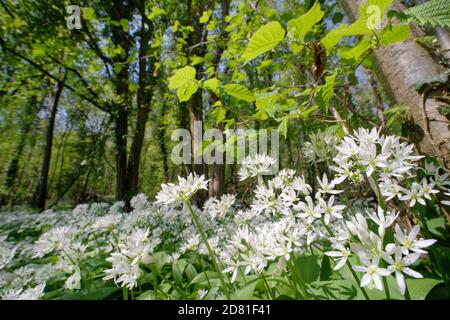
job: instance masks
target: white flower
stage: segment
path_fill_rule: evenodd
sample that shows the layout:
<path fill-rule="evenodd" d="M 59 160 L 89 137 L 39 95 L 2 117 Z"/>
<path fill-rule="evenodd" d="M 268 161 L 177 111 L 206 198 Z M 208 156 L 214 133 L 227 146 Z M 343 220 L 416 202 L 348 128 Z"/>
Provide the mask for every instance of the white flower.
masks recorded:
<path fill-rule="evenodd" d="M 227 214 L 231 212 L 232 207 L 236 200 L 236 195 L 226 194 L 221 196 L 220 200 L 213 198 L 208 199 L 204 206 L 204 212 L 207 212 L 212 220 L 217 219 L 223 219 Z"/>
<path fill-rule="evenodd" d="M 170 183 L 161 185 L 161 190 L 156 196 L 157 201 L 154 203 L 159 204 L 172 205 L 176 206 L 179 205 L 185 201 L 187 201 L 199 190 L 203 189 L 207 189 L 208 180 L 205 180 L 204 175 L 200 176 L 190 173 L 187 178 L 178 177 L 178 183 L 177 185 Z"/>
<path fill-rule="evenodd" d="M 16 289 L 10 289 L 3 293 L 1 297 L 2 300 L 39 300 L 40 297 L 42 297 L 45 287 L 45 283 L 41 283 L 36 286 L 25 289 L 23 289 L 23 288 L 15 290 Z"/>
<path fill-rule="evenodd" d="M 421 187 L 418 183 L 414 182 L 413 183 L 410 189 L 402 188 L 403 193 L 405 194 L 399 197 L 399 199 L 403 201 L 409 201 L 409 206 L 412 207 L 418 202 L 423 205 L 425 206 L 426 204 L 425 200 L 422 197 Z"/>
<path fill-rule="evenodd" d="M 328 203 L 324 200 L 321 198 L 319 198 L 319 203 L 321 206 L 324 212 L 324 218 L 325 224 L 327 224 L 328 225 L 332 217 L 333 218 L 342 219 L 343 217 L 341 213 L 345 209 L 346 205 L 334 205 L 335 198 L 336 197 L 332 196 L 328 199 Z"/>
<path fill-rule="evenodd" d="M 369 216 L 373 222 L 374 221 L 378 226 L 378 232 L 381 237 L 383 237 L 385 233 L 385 229 L 389 227 L 390 227 L 397 217 L 399 213 L 392 212 L 388 212 L 387 216 L 386 214 L 385 216 L 384 211 L 381 207 L 378 207 L 377 213 L 373 212 L 374 213 L 369 214 Z"/>
<path fill-rule="evenodd" d="M 367 259 L 363 261 L 364 266 L 357 265 L 352 268 L 358 272 L 364 272 L 364 275 L 362 276 L 360 286 L 363 287 L 367 287 L 371 289 L 375 288 L 379 290 L 383 290 L 383 286 L 381 278 L 383 276 L 388 276 L 391 272 L 384 268 L 379 268 L 379 259 L 376 255 L 371 261 Z"/>
<path fill-rule="evenodd" d="M 425 178 L 422 182 L 422 184 L 419 188 L 421 196 L 425 197 L 425 198 L 429 200 L 433 199 L 431 198 L 432 194 L 440 193 L 439 192 L 439 190 L 433 189 L 434 187 L 434 183 L 428 183 L 426 179 Z"/>
<path fill-rule="evenodd" d="M 273 167 L 277 161 L 273 158 L 267 155 L 263 154 L 258 154 L 254 157 L 250 156 L 245 158 L 242 162 L 241 167 L 238 173 L 241 181 L 251 178 L 265 175 L 269 175 L 273 174 Z"/>
<path fill-rule="evenodd" d="M 333 270 L 338 270 L 343 267 L 351 253 L 350 249 L 346 248 L 345 246 L 338 242 L 333 242 L 333 248 L 338 249 L 335 251 L 331 251 L 325 252 L 325 255 L 335 258 L 340 258 L 340 259 L 336 265 Z"/>
<path fill-rule="evenodd" d="M 301 202 L 298 203 L 294 208 L 295 210 L 299 212 L 298 214 L 297 212 L 297 217 L 303 218 L 307 218 L 308 223 L 312 223 L 314 220 L 319 219 L 322 217 L 323 209 L 320 205 L 314 205 L 314 203 L 311 197 L 306 195 L 305 199 L 307 203 Z"/>
<path fill-rule="evenodd" d="M 395 232 L 394 236 L 398 243 L 402 245 L 402 251 L 405 255 L 409 254 L 410 250 L 414 252 L 421 253 L 426 253 L 426 251 L 422 248 L 426 248 L 434 244 L 437 240 L 431 239 L 426 240 L 422 239 L 416 240 L 417 236 L 420 230 L 420 226 L 418 225 L 414 226 L 408 236 L 403 232 L 397 223 L 395 226 Z"/>
<path fill-rule="evenodd" d="M 330 182 L 328 182 L 328 179 L 325 173 L 323 176 L 322 180 L 319 179 L 319 177 L 317 177 L 317 180 L 320 186 L 320 188 L 317 193 L 318 194 L 338 194 L 344 191 L 342 190 L 334 190 L 335 187 L 337 183 L 337 180 L 333 180 Z"/>
<path fill-rule="evenodd" d="M 402 272 L 414 278 L 424 278 L 421 274 L 409 268 L 409 266 L 416 262 L 420 258 L 420 253 L 412 253 L 406 256 L 403 256 L 403 251 L 401 247 L 397 247 L 391 244 L 386 247 L 386 252 L 381 253 L 383 258 L 389 265 L 387 268 L 391 273 L 395 271 L 396 280 L 401 294 L 404 295 L 406 290 L 406 284 Z M 394 259 L 390 256 L 394 253 Z"/>

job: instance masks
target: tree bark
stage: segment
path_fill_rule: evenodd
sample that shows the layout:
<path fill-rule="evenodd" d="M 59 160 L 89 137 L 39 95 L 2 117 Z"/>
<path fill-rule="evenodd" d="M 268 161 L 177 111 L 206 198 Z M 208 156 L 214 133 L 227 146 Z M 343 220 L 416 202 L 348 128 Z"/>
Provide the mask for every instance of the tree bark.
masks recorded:
<path fill-rule="evenodd" d="M 50 110 L 50 115 L 47 128 L 45 146 L 39 175 L 38 180 L 34 194 L 31 203 L 31 207 L 43 210 L 45 206 L 47 195 L 47 183 L 50 165 L 55 122 L 58 106 L 59 100 L 63 90 L 64 86 L 65 75 L 64 74 L 62 80 L 56 82 L 54 90 L 50 94 L 48 103 Z"/>
<path fill-rule="evenodd" d="M 435 77 L 443 72 L 443 68 L 435 62 L 427 51 L 414 41 L 414 35 L 418 31 L 413 27 L 412 38 L 408 40 L 389 46 L 379 48 L 373 52 L 377 65 L 376 72 L 389 98 L 397 103 L 408 106 L 411 120 L 416 128 L 410 137 L 419 147 L 421 152 L 441 159 L 446 167 L 450 167 L 450 139 L 449 120 L 438 112 L 439 104 L 436 98 L 446 89 L 440 88 L 428 92 L 423 96 L 416 91 L 416 84 L 421 81 Z M 342 0 L 343 6 L 351 20 L 356 20 L 359 13 L 358 8 L 365 1 L 361 0 Z M 394 9 L 401 11 L 405 7 L 396 0 L 393 4 Z"/>
<path fill-rule="evenodd" d="M 226 41 L 225 39 L 229 33 L 225 31 L 227 26 L 226 18 L 229 14 L 230 6 L 230 0 L 221 0 L 221 31 L 214 58 L 212 64 L 217 72 L 219 63 L 223 53 L 226 47 Z M 221 196 L 224 192 L 225 186 L 225 159 L 223 159 L 223 163 L 214 163 L 211 169 L 211 180 L 209 188 L 209 197 L 217 197 Z M 212 106 L 219 99 L 212 92 L 210 101 Z M 223 133 L 224 129 L 223 123 L 218 125 L 218 129 Z"/>
<path fill-rule="evenodd" d="M 152 93 L 151 78 L 149 78 L 148 63 L 148 53 L 149 43 L 152 37 L 153 27 L 152 22 L 145 16 L 145 0 L 139 2 L 139 10 L 141 17 L 140 39 L 139 48 L 139 87 L 137 93 L 137 112 L 136 125 L 128 161 L 127 174 L 127 201 L 138 192 L 139 176 L 140 161 L 147 122 L 151 105 Z M 153 66 L 151 62 L 149 66 Z"/>

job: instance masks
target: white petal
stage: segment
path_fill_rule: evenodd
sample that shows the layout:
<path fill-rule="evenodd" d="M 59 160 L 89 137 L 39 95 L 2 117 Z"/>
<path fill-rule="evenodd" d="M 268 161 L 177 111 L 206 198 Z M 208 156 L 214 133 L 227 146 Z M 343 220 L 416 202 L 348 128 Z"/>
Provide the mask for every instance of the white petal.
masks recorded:
<path fill-rule="evenodd" d="M 403 275 L 402 276 L 401 272 L 396 272 L 396 281 L 398 285 L 400 293 L 403 295 L 405 294 L 406 284 Z"/>
<path fill-rule="evenodd" d="M 406 267 L 405 269 L 404 267 L 402 271 L 406 274 L 414 278 L 423 278 L 423 276 L 419 273 L 411 269 Z"/>
<path fill-rule="evenodd" d="M 370 283 L 371 279 L 370 275 L 366 273 L 366 275 L 365 273 L 361 279 L 361 283 L 360 286 L 363 287 L 367 286 Z"/>

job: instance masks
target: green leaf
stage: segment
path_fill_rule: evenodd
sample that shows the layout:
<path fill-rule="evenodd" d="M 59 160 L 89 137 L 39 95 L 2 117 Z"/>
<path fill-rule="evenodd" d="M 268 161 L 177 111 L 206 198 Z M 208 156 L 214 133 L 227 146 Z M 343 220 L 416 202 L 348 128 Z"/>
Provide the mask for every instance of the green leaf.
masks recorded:
<path fill-rule="evenodd" d="M 426 221 L 427 226 L 430 232 L 445 239 L 446 233 L 446 222 L 444 216 L 440 216 Z"/>
<path fill-rule="evenodd" d="M 195 268 L 192 264 L 188 264 L 185 269 L 185 273 L 189 281 L 191 281 L 197 276 L 197 272 Z"/>
<path fill-rule="evenodd" d="M 203 11 L 202 15 L 199 20 L 200 23 L 203 24 L 207 22 L 208 22 L 209 19 L 212 13 L 212 10 L 206 10 L 208 11 Z"/>
<path fill-rule="evenodd" d="M 327 255 L 323 255 L 322 260 L 320 271 L 320 279 L 321 281 L 325 281 L 330 280 L 331 276 L 333 273 L 333 271 L 331 267 L 330 259 Z"/>
<path fill-rule="evenodd" d="M 371 46 L 370 42 L 367 38 L 363 38 L 358 44 L 349 50 L 343 51 L 340 53 L 342 57 L 343 58 L 349 60 L 358 60 L 365 52 L 371 48 Z"/>
<path fill-rule="evenodd" d="M 254 33 L 249 42 L 242 56 L 245 61 L 248 62 L 254 59 L 261 54 L 273 49 L 283 40 L 285 35 L 285 31 L 279 22 L 273 21 L 261 27 Z"/>
<path fill-rule="evenodd" d="M 259 281 L 253 281 L 249 283 L 242 288 L 238 290 L 234 298 L 236 300 L 251 300 L 253 296 L 255 289 Z"/>
<path fill-rule="evenodd" d="M 95 16 L 95 11 L 94 9 L 89 7 L 84 7 L 86 8 L 82 8 L 82 17 L 87 21 L 91 21 L 95 19 L 96 15 Z"/>
<path fill-rule="evenodd" d="M 297 269 L 301 274 L 304 282 L 306 283 L 310 283 L 319 279 L 320 273 L 320 266 L 318 262 L 318 256 L 307 255 L 303 255 L 296 258 L 295 262 L 295 266 Z"/>
<path fill-rule="evenodd" d="M 365 35 L 369 35 L 375 32 L 377 27 L 377 22 L 381 22 L 381 18 L 383 17 L 384 13 L 393 1 L 394 0 L 367 0 L 365 4 L 360 6 L 358 19 L 350 25 L 342 25 L 330 31 L 321 41 L 321 42 L 325 47 L 327 51 L 333 48 L 339 41 L 342 37 L 346 36 Z"/>
<path fill-rule="evenodd" d="M 198 89 L 198 81 L 195 79 L 196 75 L 196 70 L 191 66 L 186 66 L 186 67 L 176 70 L 173 76 L 168 79 L 169 83 L 169 89 L 173 90 L 177 90 L 177 95 L 180 101 L 181 102 L 188 101 L 194 93 L 196 93 Z"/>
<path fill-rule="evenodd" d="M 424 300 L 427 296 L 430 291 L 437 285 L 442 282 L 441 280 L 425 278 L 426 279 L 406 279 L 406 282 L 410 293 L 411 299 L 418 300 Z"/>
<path fill-rule="evenodd" d="M 214 78 L 209 79 L 203 82 L 203 86 L 207 89 L 217 94 L 217 90 L 220 85 L 221 85 L 219 80 L 218 79 L 214 77 Z"/>
<path fill-rule="evenodd" d="M 383 33 L 380 40 L 380 44 L 386 46 L 399 42 L 409 39 L 411 34 L 409 25 L 404 24 L 400 24 L 402 25 L 395 25 L 390 28 L 388 27 L 387 26 Z"/>
<path fill-rule="evenodd" d="M 317 100 L 318 104 L 327 114 L 328 110 L 330 101 L 334 93 L 334 87 L 336 78 L 336 74 L 333 74 L 333 75 L 326 77 L 326 81 L 324 85 L 320 86 L 318 93 Z"/>
<path fill-rule="evenodd" d="M 201 284 L 206 283 L 211 280 L 216 279 L 220 280 L 218 275 L 217 272 L 209 271 L 205 271 L 198 274 L 191 280 L 190 285 L 197 284 Z"/>
<path fill-rule="evenodd" d="M 226 108 L 225 108 L 221 106 L 220 107 L 216 107 L 212 112 L 212 116 L 213 116 L 216 123 L 216 124 L 220 124 L 224 119 L 225 121 L 226 116 L 226 112 L 227 112 Z"/>
<path fill-rule="evenodd" d="M 255 97 L 254 95 L 249 89 L 242 85 L 238 84 L 227 84 L 224 89 L 227 94 L 241 100 L 244 100 L 250 102 L 255 101 Z"/>
<path fill-rule="evenodd" d="M 287 139 L 288 125 L 289 119 L 291 118 L 287 117 L 283 117 L 280 124 L 278 128 L 279 133 L 286 139 Z"/>
<path fill-rule="evenodd" d="M 420 25 L 430 25 L 436 27 L 450 28 L 450 2 L 447 0 L 431 0 L 423 4 L 413 7 L 406 10 L 402 12 L 405 21 L 409 22 L 413 21 Z"/>
<path fill-rule="evenodd" d="M 288 23 L 288 31 L 298 42 L 303 42 L 306 34 L 312 30 L 314 25 L 320 21 L 321 21 L 325 13 L 325 12 L 321 10 L 320 3 L 316 2 L 312 8 L 306 13 L 298 18 L 290 20 Z"/>

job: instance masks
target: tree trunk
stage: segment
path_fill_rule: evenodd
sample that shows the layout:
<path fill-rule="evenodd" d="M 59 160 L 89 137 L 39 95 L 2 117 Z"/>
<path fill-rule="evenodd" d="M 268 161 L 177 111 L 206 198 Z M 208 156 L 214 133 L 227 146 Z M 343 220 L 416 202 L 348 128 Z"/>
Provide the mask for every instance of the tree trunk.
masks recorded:
<path fill-rule="evenodd" d="M 221 0 L 221 31 L 216 49 L 215 56 L 212 62 L 212 64 L 215 68 L 217 72 L 221 57 L 226 47 L 226 40 L 228 33 L 225 28 L 229 25 L 225 18 L 229 15 L 230 5 L 230 0 Z M 221 196 L 224 192 L 225 186 L 225 159 L 223 159 L 223 163 L 217 163 L 213 164 L 211 171 L 211 180 L 209 188 L 209 197 L 217 197 Z M 213 105 L 218 99 L 213 92 L 211 95 L 210 104 Z M 224 127 L 223 123 L 218 125 L 218 129 L 222 132 L 224 131 Z"/>
<path fill-rule="evenodd" d="M 139 9 L 141 17 L 140 39 L 139 48 L 139 87 L 137 93 L 137 114 L 135 130 L 128 161 L 127 176 L 127 201 L 138 192 L 139 176 L 140 161 L 146 126 L 150 109 L 152 94 L 151 79 L 149 79 L 148 64 L 147 65 L 149 43 L 152 37 L 153 27 L 152 22 L 145 16 L 145 1 L 141 1 L 139 4 Z M 151 67 L 154 64 L 150 63 Z"/>
<path fill-rule="evenodd" d="M 127 61 L 129 57 L 132 44 L 129 34 L 119 25 L 111 25 L 111 38 L 114 45 L 119 46 L 123 49 L 123 54 L 113 57 L 113 64 L 122 66 L 114 79 L 115 90 L 119 100 L 113 106 L 113 113 L 115 124 L 114 132 L 116 148 L 115 154 L 116 166 L 116 201 L 125 200 L 128 193 L 127 188 L 127 142 L 130 99 L 130 94 L 128 85 L 129 81 L 129 73 Z M 116 21 L 123 19 L 129 21 L 131 17 L 130 7 L 128 3 L 116 0 L 112 2 L 111 14 L 111 18 Z"/>
<path fill-rule="evenodd" d="M 435 77 L 444 71 L 442 67 L 435 62 L 428 52 L 412 39 L 389 46 L 379 48 L 373 52 L 377 65 L 377 74 L 388 96 L 397 103 L 409 106 L 410 117 L 415 128 L 410 137 L 419 147 L 423 153 L 440 158 L 446 167 L 450 167 L 450 139 L 449 120 L 438 112 L 439 104 L 437 98 L 446 88 L 431 89 L 422 96 L 416 90 L 416 84 L 421 81 Z M 359 13 L 358 6 L 366 1 L 360 0 L 343 0 L 342 5 L 352 21 L 356 19 Z M 396 0 L 393 5 L 394 9 L 401 11 L 405 8 Z M 413 35 L 418 31 L 413 29 Z"/>
<path fill-rule="evenodd" d="M 55 121 L 58 108 L 58 103 L 64 87 L 64 82 L 65 74 L 63 80 L 55 82 L 55 89 L 51 93 L 48 100 L 48 104 L 50 109 L 50 115 L 47 128 L 45 146 L 42 160 L 40 173 L 34 194 L 32 198 L 31 207 L 43 210 L 45 208 L 45 204 L 47 196 L 47 183 L 50 165 L 52 149 Z"/>

